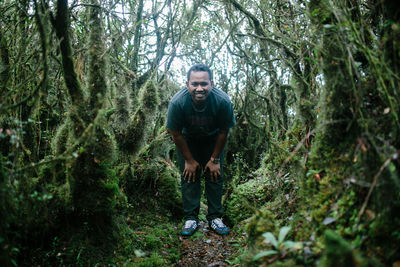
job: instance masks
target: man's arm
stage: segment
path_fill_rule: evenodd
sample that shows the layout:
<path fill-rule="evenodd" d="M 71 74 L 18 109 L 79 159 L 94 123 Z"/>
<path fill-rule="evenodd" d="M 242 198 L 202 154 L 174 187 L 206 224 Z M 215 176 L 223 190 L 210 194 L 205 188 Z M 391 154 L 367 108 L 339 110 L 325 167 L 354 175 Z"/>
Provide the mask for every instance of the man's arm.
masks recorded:
<path fill-rule="evenodd" d="M 183 178 L 189 182 L 194 182 L 196 177 L 196 172 L 198 168 L 201 168 L 199 164 L 193 157 L 181 132 L 182 131 L 167 129 L 170 134 L 174 143 L 179 151 L 182 155 L 185 161 L 185 167 L 183 173 Z"/>
<path fill-rule="evenodd" d="M 213 158 L 219 158 L 226 143 L 229 130 L 230 129 L 220 129 L 219 134 L 218 132 L 217 138 L 213 152 L 211 156 Z M 205 170 L 209 169 L 210 171 L 210 178 L 215 181 L 219 178 L 220 174 L 220 163 L 215 164 L 210 159 L 206 165 Z"/>

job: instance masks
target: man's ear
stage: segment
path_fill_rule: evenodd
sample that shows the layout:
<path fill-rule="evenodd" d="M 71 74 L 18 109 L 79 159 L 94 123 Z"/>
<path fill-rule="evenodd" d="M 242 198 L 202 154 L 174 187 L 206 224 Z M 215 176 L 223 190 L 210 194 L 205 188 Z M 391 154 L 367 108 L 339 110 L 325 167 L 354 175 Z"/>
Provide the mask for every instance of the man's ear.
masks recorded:
<path fill-rule="evenodd" d="M 189 88 L 189 81 L 186 81 L 186 87 Z"/>
<path fill-rule="evenodd" d="M 215 87 L 214 86 L 213 80 L 210 81 L 211 87 Z"/>

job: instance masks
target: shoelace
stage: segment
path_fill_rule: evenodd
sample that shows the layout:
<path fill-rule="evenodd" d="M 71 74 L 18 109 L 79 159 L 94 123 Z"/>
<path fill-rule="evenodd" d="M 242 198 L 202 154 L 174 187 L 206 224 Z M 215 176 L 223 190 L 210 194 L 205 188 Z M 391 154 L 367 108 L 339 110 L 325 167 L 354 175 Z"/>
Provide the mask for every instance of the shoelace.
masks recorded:
<path fill-rule="evenodd" d="M 194 220 L 187 220 L 185 223 L 184 228 L 189 228 L 193 227 L 193 224 L 196 224 L 196 221 Z"/>
<path fill-rule="evenodd" d="M 217 218 L 213 220 L 214 224 L 215 224 L 219 227 L 221 228 L 225 227 L 225 226 L 220 218 Z"/>

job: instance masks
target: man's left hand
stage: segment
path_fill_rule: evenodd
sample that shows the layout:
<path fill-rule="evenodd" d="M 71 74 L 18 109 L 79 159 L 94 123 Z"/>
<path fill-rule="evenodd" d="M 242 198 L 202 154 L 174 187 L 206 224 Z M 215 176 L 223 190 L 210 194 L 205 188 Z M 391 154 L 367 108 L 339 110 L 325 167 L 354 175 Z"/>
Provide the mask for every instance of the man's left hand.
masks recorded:
<path fill-rule="evenodd" d="M 210 174 L 210 179 L 213 181 L 217 181 L 220 175 L 220 163 L 214 163 L 210 160 L 209 160 L 205 167 L 205 171 L 209 170 Z"/>

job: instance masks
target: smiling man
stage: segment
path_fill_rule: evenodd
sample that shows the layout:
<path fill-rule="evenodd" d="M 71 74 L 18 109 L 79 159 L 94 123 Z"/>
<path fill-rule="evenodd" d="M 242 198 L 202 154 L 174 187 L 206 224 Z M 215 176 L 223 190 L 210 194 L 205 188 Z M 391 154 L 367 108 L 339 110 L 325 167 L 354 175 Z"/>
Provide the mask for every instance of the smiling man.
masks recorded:
<path fill-rule="evenodd" d="M 201 187 L 201 178 L 205 177 L 205 191 L 207 199 L 208 209 L 207 219 L 211 228 L 220 235 L 225 235 L 229 233 L 229 229 L 222 221 L 222 206 L 221 201 L 223 189 L 223 171 L 222 167 L 223 157 L 223 149 L 227 140 L 229 129 L 236 124 L 231 102 L 227 94 L 221 90 L 213 87 L 213 80 L 212 73 L 209 67 L 203 64 L 197 64 L 188 69 L 186 87 L 174 95 L 169 104 L 167 119 L 167 128 L 177 148 L 179 166 L 182 173 L 182 193 L 185 222 L 181 235 L 191 236 L 198 227 L 198 216 L 200 207 Z"/>

